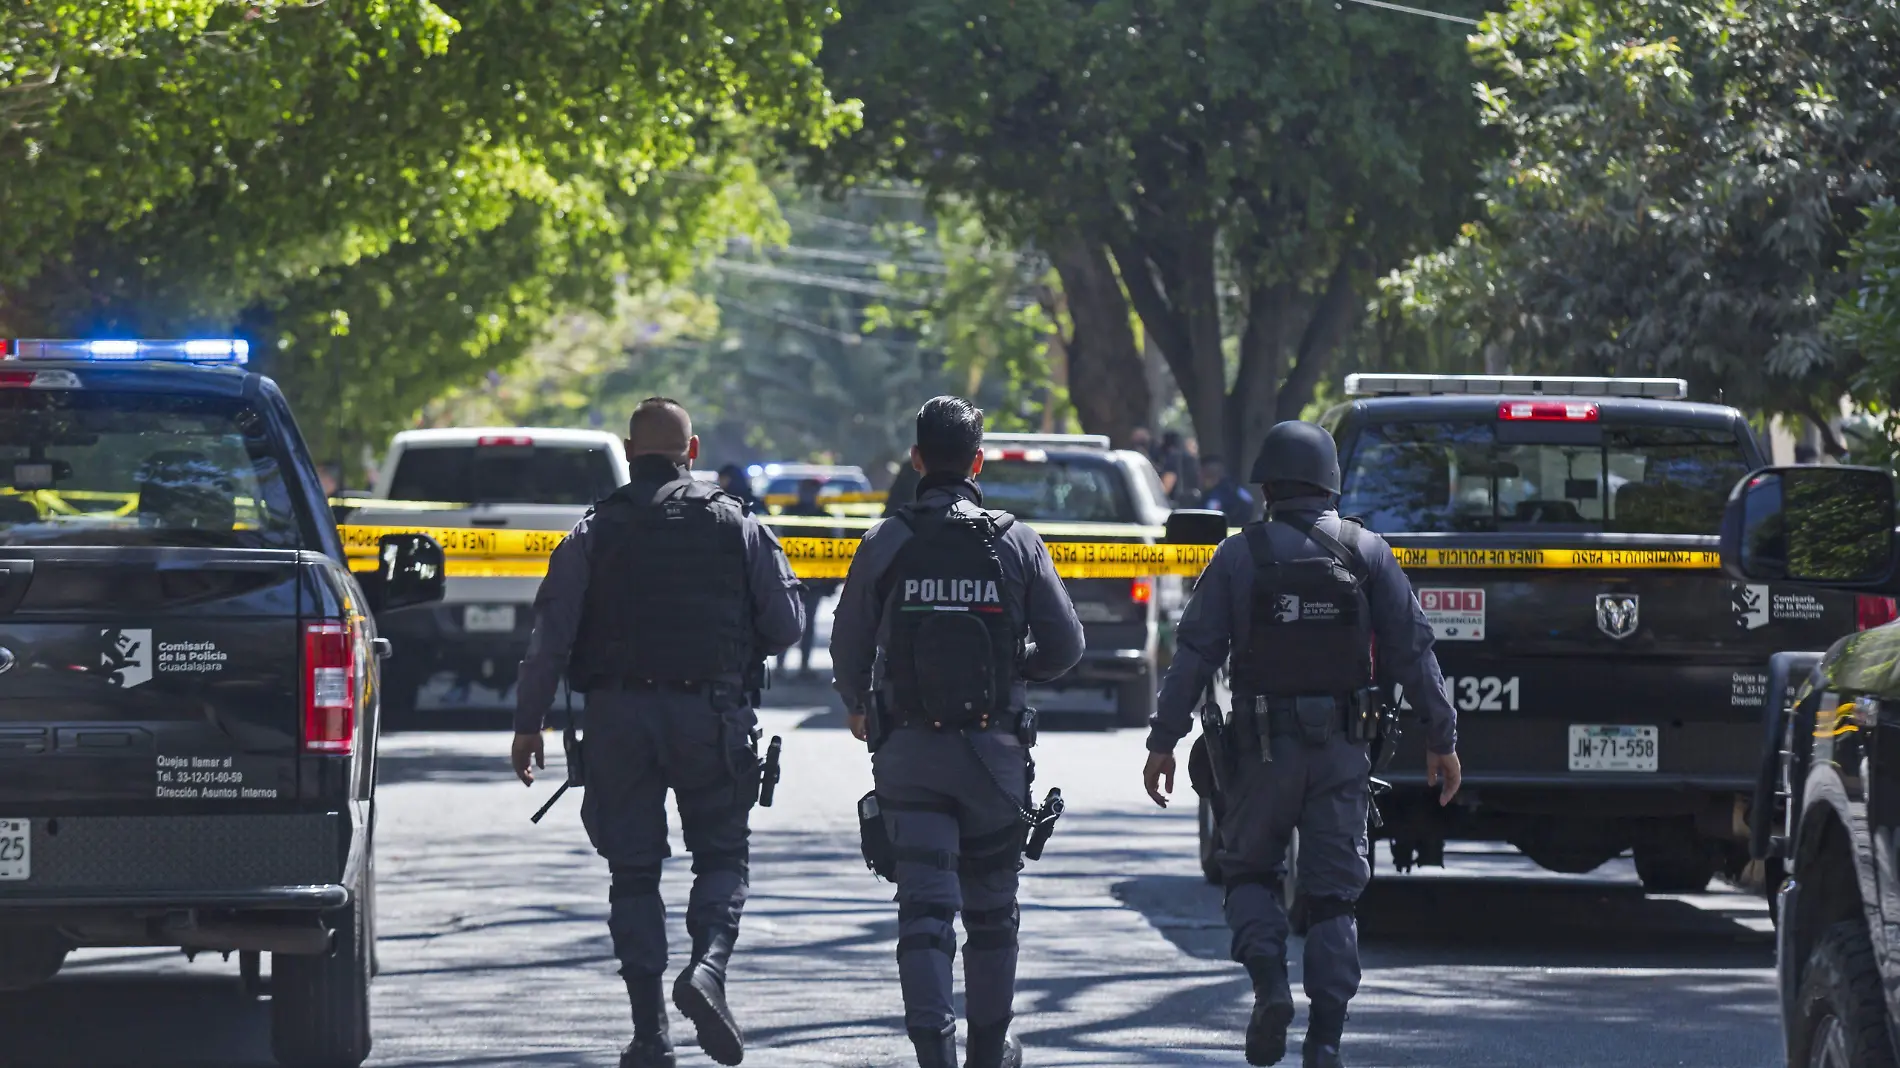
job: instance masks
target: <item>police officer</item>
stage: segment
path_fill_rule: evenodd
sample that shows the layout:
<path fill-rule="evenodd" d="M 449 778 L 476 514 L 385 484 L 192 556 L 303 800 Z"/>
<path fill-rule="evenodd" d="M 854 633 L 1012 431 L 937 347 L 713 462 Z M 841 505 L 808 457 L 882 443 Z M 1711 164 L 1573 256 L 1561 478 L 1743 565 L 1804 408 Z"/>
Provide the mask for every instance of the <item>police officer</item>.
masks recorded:
<path fill-rule="evenodd" d="M 895 862 L 899 924 L 897 954 L 906 1025 L 922 1068 L 955 1068 L 956 1053 L 952 968 L 956 950 L 953 921 L 960 911 L 967 938 L 963 948 L 968 1021 L 967 1068 L 1016 1068 L 1022 1048 L 1010 1031 L 1018 950 L 1017 890 L 1033 770 L 1033 713 L 1025 719 L 1025 681 L 1053 680 L 1077 663 L 1083 650 L 1083 630 L 1040 536 L 1005 513 L 984 510 L 977 478 L 982 466 L 983 413 L 962 399 L 943 395 L 926 403 L 918 414 L 910 465 L 921 474 L 914 502 L 867 532 L 852 562 L 834 619 L 832 646 L 836 688 L 847 704 L 852 732 L 872 746 L 876 797 Z"/>
<path fill-rule="evenodd" d="M 1176 630 L 1177 651 L 1165 677 L 1150 734 L 1143 785 L 1157 804 L 1165 806 L 1177 771 L 1173 748 L 1188 731 L 1192 709 L 1230 653 L 1234 712 L 1227 727 L 1218 834 L 1233 958 L 1248 969 L 1256 999 L 1245 1040 L 1248 1064 L 1271 1065 L 1283 1058 L 1294 1007 L 1287 974 L 1288 904 L 1279 899 L 1290 837 L 1299 833 L 1298 875 L 1307 921 L 1303 977 L 1311 1009 L 1302 1060 L 1307 1068 L 1338 1066 L 1346 1009 L 1360 981 L 1354 904 L 1370 879 L 1367 828 L 1370 766 L 1363 717 L 1370 708 L 1375 644 L 1380 674 L 1400 682 L 1426 728 L 1428 778 L 1447 805 L 1460 785 L 1454 717 L 1433 651 L 1433 632 L 1387 543 L 1334 510 L 1342 481 L 1332 436 L 1313 424 L 1291 420 L 1269 430 L 1252 473 L 1268 501 L 1268 517 L 1223 542 L 1206 568 Z"/>
<path fill-rule="evenodd" d="M 744 513 L 739 500 L 690 474 L 699 447 L 687 412 L 676 401 L 650 397 L 634 409 L 628 442 L 632 481 L 595 506 L 553 552 L 535 603 L 534 630 L 520 673 L 512 761 L 524 784 L 543 763 L 542 729 L 561 678 L 587 697 L 583 822 L 591 842 L 611 867 L 609 932 L 631 1002 L 635 1037 L 620 1061 L 622 1068 L 668 1068 L 675 1064 L 662 985 L 667 959 L 665 908 L 658 890 L 663 861 L 669 854 L 665 793 L 674 791 L 695 876 L 685 916 L 693 954 L 672 988 L 674 1003 L 695 1025 L 702 1050 L 717 1063 L 737 1066 L 743 1058 L 743 1037 L 725 1001 L 725 979 L 748 887 L 748 820 L 760 783 L 753 707 L 762 661 L 798 641 L 804 622 L 798 582 L 772 533 Z"/>

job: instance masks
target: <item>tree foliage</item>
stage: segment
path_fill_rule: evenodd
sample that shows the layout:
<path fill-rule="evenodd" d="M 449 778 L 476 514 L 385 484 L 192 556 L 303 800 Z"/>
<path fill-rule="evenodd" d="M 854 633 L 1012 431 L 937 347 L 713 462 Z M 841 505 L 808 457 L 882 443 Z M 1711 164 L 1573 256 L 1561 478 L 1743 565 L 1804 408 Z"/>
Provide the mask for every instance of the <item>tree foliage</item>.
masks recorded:
<path fill-rule="evenodd" d="M 813 159 L 813 173 L 837 184 L 888 174 L 917 180 L 936 195 L 964 197 L 997 229 L 1038 243 L 1060 275 L 1074 336 L 1069 352 L 1071 396 L 1085 426 L 1122 438 L 1148 415 L 1148 395 L 1130 309 L 1164 352 L 1206 447 L 1247 453 L 1274 420 L 1298 414 L 1342 337 L 1355 326 L 1374 277 L 1451 234 L 1465 215 L 1478 134 L 1467 59 L 1458 33 L 1441 23 L 1319 0 L 1263 4 L 1246 0 L 1021 0 L 1006 7 L 972 0 L 870 0 L 850 7 L 826 37 L 823 63 L 834 91 L 864 100 L 864 124 Z"/>
<path fill-rule="evenodd" d="M 326 439 L 340 390 L 346 435 L 380 435 L 442 389 L 517 354 L 557 307 L 606 307 L 627 287 L 682 274 L 705 239 L 769 220 L 770 207 L 747 162 L 755 130 L 771 129 L 793 142 L 822 141 L 846 115 L 826 95 L 812 60 L 831 10 L 810 0 L 666 0 L 604 4 L 579 0 L 334 0 L 321 4 L 164 0 L 114 4 L 8 5 L 0 39 L 30 42 L 0 88 L 40 85 L 56 69 L 58 90 L 0 131 L 0 331 L 28 335 L 110 331 L 160 334 L 244 326 L 270 355 L 265 366 L 291 384 L 318 439 Z M 68 30 L 88 24 L 101 47 L 71 47 Z M 77 13 L 29 23 L 19 9 Z"/>
<path fill-rule="evenodd" d="M 1900 152 L 1900 113 L 1892 105 L 1900 39 L 1900 5 L 1891 0 L 1526 0 L 1489 19 L 1473 43 L 1487 80 L 1479 90 L 1486 122 L 1503 136 L 1506 149 L 1484 174 L 1485 216 L 1464 247 L 1416 263 L 1399 282 L 1420 309 L 1446 309 L 1475 325 L 1466 341 L 1506 341 L 1514 365 L 1612 373 L 1672 373 L 1689 377 L 1701 393 L 1772 410 L 1812 413 L 1855 375 L 1851 360 L 1828 343 L 1822 319 L 1853 280 L 1838 269 L 1867 207 L 1887 192 Z"/>

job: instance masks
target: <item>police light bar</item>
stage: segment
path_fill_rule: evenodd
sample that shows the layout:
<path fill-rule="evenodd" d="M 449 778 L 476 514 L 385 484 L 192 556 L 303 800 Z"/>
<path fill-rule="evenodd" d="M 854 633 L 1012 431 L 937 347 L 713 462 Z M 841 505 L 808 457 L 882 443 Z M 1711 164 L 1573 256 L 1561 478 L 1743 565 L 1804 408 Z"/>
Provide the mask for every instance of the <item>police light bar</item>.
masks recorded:
<path fill-rule="evenodd" d="M 145 360 L 216 364 L 245 365 L 248 361 L 249 343 L 240 339 L 198 339 L 176 340 L 116 339 L 79 340 L 53 339 L 0 340 L 0 359 L 56 359 L 100 362 L 118 360 Z"/>
<path fill-rule="evenodd" d="M 1680 400 L 1687 398 L 1686 380 L 1673 378 L 1632 378 L 1564 376 L 1445 375 L 1388 373 L 1347 375 L 1344 392 L 1351 396 L 1494 395 L 1519 394 L 1594 397 L 1616 397 Z"/>

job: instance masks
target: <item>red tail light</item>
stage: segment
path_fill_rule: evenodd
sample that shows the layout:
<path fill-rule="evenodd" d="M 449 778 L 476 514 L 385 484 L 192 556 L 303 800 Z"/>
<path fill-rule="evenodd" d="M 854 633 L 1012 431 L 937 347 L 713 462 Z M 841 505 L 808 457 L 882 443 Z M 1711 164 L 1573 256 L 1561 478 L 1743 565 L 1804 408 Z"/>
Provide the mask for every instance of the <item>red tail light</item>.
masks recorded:
<path fill-rule="evenodd" d="M 1133 579 L 1130 594 L 1131 601 L 1136 604 L 1145 605 L 1152 601 L 1154 589 L 1152 578 L 1141 577 Z"/>
<path fill-rule="evenodd" d="M 304 727 L 303 748 L 305 752 L 340 755 L 353 753 L 356 709 L 355 693 L 356 655 L 354 627 L 343 621 L 327 620 L 306 624 L 304 632 L 304 656 L 305 670 L 303 692 Z"/>
<path fill-rule="evenodd" d="M 524 435 L 486 435 L 478 437 L 477 442 L 478 447 L 531 447 L 535 444 L 532 437 Z"/>
<path fill-rule="evenodd" d="M 1861 595 L 1856 598 L 1857 625 L 1861 631 L 1885 625 L 1900 617 L 1900 607 L 1895 598 L 1865 595 Z"/>
<path fill-rule="evenodd" d="M 1501 403 L 1499 407 L 1499 419 L 1507 421 L 1546 421 L 1591 422 L 1597 421 L 1599 416 L 1598 405 L 1591 403 L 1558 401 L 1544 402 L 1513 401 Z"/>

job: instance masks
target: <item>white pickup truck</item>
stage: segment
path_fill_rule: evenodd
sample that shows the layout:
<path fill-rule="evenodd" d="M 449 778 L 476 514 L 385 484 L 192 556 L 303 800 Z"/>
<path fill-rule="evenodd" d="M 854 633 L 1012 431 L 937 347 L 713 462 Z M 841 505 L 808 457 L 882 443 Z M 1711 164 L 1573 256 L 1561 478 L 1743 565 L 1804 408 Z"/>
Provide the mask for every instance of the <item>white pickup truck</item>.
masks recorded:
<path fill-rule="evenodd" d="M 569 530 L 591 505 L 630 480 L 622 439 L 611 433 L 591 430 L 510 427 L 405 431 L 394 436 L 377 478 L 373 498 L 394 502 L 384 509 L 370 503 L 348 516 L 354 525 L 523 530 Z M 535 577 L 457 577 L 451 572 L 442 602 L 386 614 L 378 623 L 395 648 L 383 672 L 385 722 L 397 727 L 414 711 L 418 693 L 443 671 L 503 693 L 513 686 L 531 629 L 531 605 L 540 580 Z M 396 502 L 430 502 L 447 506 L 422 510 Z"/>

